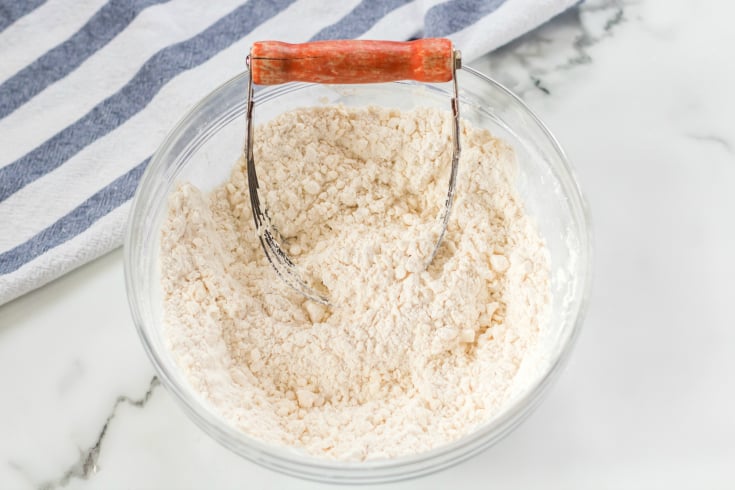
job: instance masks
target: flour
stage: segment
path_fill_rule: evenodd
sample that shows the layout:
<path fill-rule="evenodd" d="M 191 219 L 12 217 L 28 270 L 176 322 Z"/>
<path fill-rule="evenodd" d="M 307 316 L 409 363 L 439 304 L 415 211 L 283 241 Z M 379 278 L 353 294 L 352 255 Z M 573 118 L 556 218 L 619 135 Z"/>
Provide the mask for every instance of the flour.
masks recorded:
<path fill-rule="evenodd" d="M 299 448 L 313 455 L 344 460 L 387 458 L 423 452 L 456 439 L 497 415 L 507 403 L 523 356 L 535 348 L 549 315 L 549 257 L 533 221 L 526 216 L 514 186 L 517 170 L 513 149 L 487 132 L 464 125 L 457 192 L 451 220 L 439 253 L 425 271 L 438 231 L 438 220 L 445 197 L 451 154 L 451 120 L 445 112 L 429 108 L 402 112 L 380 108 L 321 107 L 288 112 L 255 131 L 255 156 L 262 193 L 285 248 L 309 279 L 324 289 L 334 306 L 329 308 L 305 299 L 280 281 L 260 248 L 251 217 L 244 161 L 239 161 L 228 182 L 207 195 L 185 182 L 171 196 L 169 213 L 162 230 L 161 265 L 166 335 L 172 353 L 192 386 L 230 424 L 263 442 Z"/>

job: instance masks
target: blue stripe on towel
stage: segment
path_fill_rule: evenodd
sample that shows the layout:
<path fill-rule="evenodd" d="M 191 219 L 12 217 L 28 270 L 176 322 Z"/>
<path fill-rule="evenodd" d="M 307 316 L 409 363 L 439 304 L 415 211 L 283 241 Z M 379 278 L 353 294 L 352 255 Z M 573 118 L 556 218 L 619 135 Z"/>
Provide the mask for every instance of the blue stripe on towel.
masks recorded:
<path fill-rule="evenodd" d="M 41 255 L 47 251 L 73 238 L 90 227 L 94 223 L 133 197 L 139 180 L 150 159 L 150 157 L 99 191 L 69 213 L 25 242 L 6 252 L 0 254 L 0 274 L 8 274 L 18 269 L 26 263 Z"/>
<path fill-rule="evenodd" d="M 104 46 L 129 25 L 138 14 L 148 6 L 170 0 L 111 0 L 95 13 L 84 26 L 64 42 L 50 50 L 0 85 L 0 93 L 5 94 L 0 100 L 0 118 L 5 117 L 50 85 L 69 74 L 98 50 Z"/>
<path fill-rule="evenodd" d="M 4 2 L 0 3 L 0 32 L 1 32 L 12 24 L 17 20 L 34 10 L 47 1 L 45 0 L 9 0 Z"/>
<path fill-rule="evenodd" d="M 354 9 L 336 23 L 326 27 L 313 36 L 310 40 L 348 39 L 357 37 L 364 33 L 386 15 L 399 7 L 411 2 L 413 0 L 362 0 Z"/>
<path fill-rule="evenodd" d="M 470 26 L 499 8 L 507 0 L 451 0 L 432 7 L 426 12 L 424 21 L 425 25 L 424 33 L 425 37 L 444 37 Z"/>
<path fill-rule="evenodd" d="M 81 118 L 27 154 L 10 164 L 0 169 L 0 202 L 33 181 L 55 169 L 91 143 L 115 129 L 144 108 L 166 83 L 179 74 L 203 63 L 223 49 L 229 46 L 290 5 L 295 0 L 250 0 L 222 18 L 194 37 L 160 50 L 147 61 L 130 81 L 116 93 L 106 99 Z"/>

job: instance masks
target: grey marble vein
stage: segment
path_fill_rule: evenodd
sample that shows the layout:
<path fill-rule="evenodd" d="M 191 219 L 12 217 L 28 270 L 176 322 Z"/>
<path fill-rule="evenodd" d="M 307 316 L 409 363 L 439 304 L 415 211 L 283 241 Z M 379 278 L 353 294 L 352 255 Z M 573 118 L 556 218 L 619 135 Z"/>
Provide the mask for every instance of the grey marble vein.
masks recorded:
<path fill-rule="evenodd" d="M 35 486 L 34 480 L 32 476 L 25 467 L 20 464 L 12 460 L 7 462 L 7 465 L 13 470 L 22 476 L 24 480 L 26 480 L 31 486 Z"/>
<path fill-rule="evenodd" d="M 578 66 L 592 63 L 591 47 L 611 37 L 618 26 L 630 20 L 626 14 L 626 8 L 636 3 L 623 0 L 599 0 L 586 2 L 562 14 L 552 22 L 544 25 L 511 42 L 488 57 L 490 67 L 483 70 L 520 95 L 523 96 L 531 91 L 537 91 L 550 96 L 553 91 L 553 84 L 546 79 Z"/>
<path fill-rule="evenodd" d="M 93 445 L 87 449 L 80 452 L 78 460 L 67 469 L 62 476 L 57 479 L 45 482 L 38 486 L 39 490 L 50 490 L 66 486 L 73 478 L 87 479 L 95 474 L 98 470 L 98 463 L 103 442 L 111 423 L 116 416 L 118 408 L 124 404 L 143 409 L 150 399 L 156 387 L 160 385 L 159 379 L 155 376 L 151 380 L 148 388 L 145 394 L 139 399 L 134 399 L 124 395 L 118 396 Z"/>
<path fill-rule="evenodd" d="M 704 142 L 714 144 L 720 147 L 730 154 L 735 154 L 735 150 L 732 145 L 728 140 L 721 136 L 715 134 L 709 133 L 690 133 L 686 135 L 689 139 L 692 139 L 697 141 Z"/>

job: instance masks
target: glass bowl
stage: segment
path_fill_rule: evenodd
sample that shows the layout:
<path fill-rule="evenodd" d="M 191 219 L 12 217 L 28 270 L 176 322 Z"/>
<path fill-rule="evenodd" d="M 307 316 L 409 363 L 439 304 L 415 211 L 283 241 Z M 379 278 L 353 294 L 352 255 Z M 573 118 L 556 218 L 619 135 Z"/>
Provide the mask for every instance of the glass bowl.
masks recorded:
<path fill-rule="evenodd" d="M 498 416 L 454 442 L 420 454 L 393 459 L 346 462 L 322 459 L 291 449 L 265 444 L 231 427 L 194 392 L 164 343 L 159 272 L 160 228 L 167 211 L 167 198 L 179 181 L 189 181 L 205 191 L 225 182 L 243 149 L 247 72 L 235 77 L 207 96 L 178 123 L 152 158 L 134 198 L 125 241 L 125 275 L 130 308 L 141 339 L 161 381 L 188 414 L 205 432 L 234 452 L 258 464 L 297 477 L 335 483 L 377 483 L 417 477 L 453 466 L 498 442 L 531 412 L 552 380 L 558 375 L 580 330 L 587 301 L 591 274 L 591 243 L 589 222 L 584 199 L 562 149 L 548 130 L 520 99 L 496 82 L 469 67 L 458 71 L 461 116 L 474 126 L 486 128 L 515 147 L 519 166 L 518 190 L 525 201 L 526 212 L 534 217 L 549 249 L 551 261 L 552 315 L 537 350 L 530 353 L 538 362 L 523 362 L 517 375 L 527 381 Z M 324 85 L 293 83 L 256 90 L 254 118 L 259 124 L 285 111 L 305 106 L 340 103 L 349 106 L 377 105 L 402 109 L 429 105 L 450 110 L 451 84 L 423 84 L 410 81 L 369 85 Z"/>

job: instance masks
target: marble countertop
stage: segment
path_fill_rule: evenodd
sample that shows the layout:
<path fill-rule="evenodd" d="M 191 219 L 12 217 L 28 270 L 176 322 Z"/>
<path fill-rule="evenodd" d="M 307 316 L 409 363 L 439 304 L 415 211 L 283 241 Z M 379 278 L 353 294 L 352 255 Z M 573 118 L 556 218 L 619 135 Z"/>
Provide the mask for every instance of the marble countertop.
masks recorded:
<path fill-rule="evenodd" d="M 735 261 L 735 91 L 735 64 L 727 46 L 735 46 L 734 4 L 723 1 L 589 1 L 473 65 L 516 90 L 541 116 L 564 145 L 590 204 L 596 239 L 595 280 L 587 321 L 569 365 L 538 410 L 519 428 L 497 446 L 450 470 L 420 480 L 385 486 L 392 489 L 425 488 L 735 488 Z M 0 309 L 0 381 L 4 394 L 0 408 L 0 488 L 323 488 L 317 484 L 282 476 L 239 458 L 210 439 L 189 420 L 159 384 L 132 325 L 124 289 L 121 254 L 118 250 Z"/>

